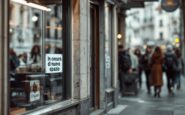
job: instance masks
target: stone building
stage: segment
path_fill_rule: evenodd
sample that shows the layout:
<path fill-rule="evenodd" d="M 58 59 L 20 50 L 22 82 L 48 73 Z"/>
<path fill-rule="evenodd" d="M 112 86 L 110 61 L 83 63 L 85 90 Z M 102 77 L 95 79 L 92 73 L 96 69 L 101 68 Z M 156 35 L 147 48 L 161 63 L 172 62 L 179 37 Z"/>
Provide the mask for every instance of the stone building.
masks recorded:
<path fill-rule="evenodd" d="M 118 45 L 125 45 L 125 10 L 135 7 L 144 7 L 144 0 L 134 2 L 133 0 L 46 0 L 0 0 L 0 36 L 1 40 L 0 45 L 0 114 L 4 115 L 13 114 L 35 114 L 76 115 L 87 115 L 95 113 L 97 114 L 106 113 L 110 110 L 116 108 L 118 105 L 118 80 L 117 53 Z"/>

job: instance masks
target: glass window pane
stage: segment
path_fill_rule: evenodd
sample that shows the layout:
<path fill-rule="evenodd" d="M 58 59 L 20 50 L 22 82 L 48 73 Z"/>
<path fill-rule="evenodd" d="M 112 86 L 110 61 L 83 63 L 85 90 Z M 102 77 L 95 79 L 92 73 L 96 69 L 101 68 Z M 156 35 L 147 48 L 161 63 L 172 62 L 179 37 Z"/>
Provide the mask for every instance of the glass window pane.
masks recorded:
<path fill-rule="evenodd" d="M 11 62 L 10 67 L 11 72 L 21 73 L 30 72 L 41 72 L 42 62 L 41 53 L 42 55 L 41 49 L 42 45 L 41 24 L 42 20 L 41 19 L 41 11 L 30 7 L 19 4 L 13 3 L 11 3 L 10 18 L 10 64 Z"/>
<path fill-rule="evenodd" d="M 52 12 L 46 12 L 46 16 L 45 31 L 45 52 L 46 60 L 48 60 L 46 64 L 46 73 L 48 73 L 46 90 L 47 94 L 46 96 L 48 99 L 48 101 L 55 100 L 62 100 L 63 98 L 63 86 L 64 82 L 63 73 L 63 63 L 59 63 L 62 62 L 63 62 L 63 45 L 62 28 L 63 30 L 62 23 L 62 6 L 60 5 L 52 5 L 48 7 L 53 10 L 50 11 Z M 60 60 L 62 61 L 57 61 L 57 59 Z M 51 60 L 48 59 L 46 58 L 50 58 Z M 60 68 L 57 67 L 61 66 L 60 67 Z"/>
<path fill-rule="evenodd" d="M 33 2 L 40 6 L 45 3 L 44 7 L 34 7 L 24 0 L 11 0 L 10 3 L 9 38 L 9 59 L 10 67 L 9 65 L 10 87 L 10 114 L 14 114 L 17 110 L 20 114 L 37 108 L 41 108 L 60 101 L 64 100 L 64 91 L 63 61 L 63 42 L 62 29 L 63 31 L 62 22 L 62 17 L 63 13 L 62 8 L 62 2 L 58 2 L 59 0 L 55 3 L 47 3 L 46 7 L 46 3 L 37 2 Z"/>

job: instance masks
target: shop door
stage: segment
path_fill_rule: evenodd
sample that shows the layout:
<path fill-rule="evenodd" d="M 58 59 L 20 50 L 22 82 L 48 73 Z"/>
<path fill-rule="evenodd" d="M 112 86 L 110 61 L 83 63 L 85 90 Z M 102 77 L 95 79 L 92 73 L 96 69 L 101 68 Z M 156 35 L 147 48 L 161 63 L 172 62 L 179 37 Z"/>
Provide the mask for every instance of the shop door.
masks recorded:
<path fill-rule="evenodd" d="M 90 110 L 92 111 L 98 108 L 99 106 L 99 13 L 98 6 L 94 5 L 91 4 L 90 13 L 90 33 L 91 45 L 90 43 L 91 52 L 90 57 L 91 55 L 91 68 L 90 85 Z"/>

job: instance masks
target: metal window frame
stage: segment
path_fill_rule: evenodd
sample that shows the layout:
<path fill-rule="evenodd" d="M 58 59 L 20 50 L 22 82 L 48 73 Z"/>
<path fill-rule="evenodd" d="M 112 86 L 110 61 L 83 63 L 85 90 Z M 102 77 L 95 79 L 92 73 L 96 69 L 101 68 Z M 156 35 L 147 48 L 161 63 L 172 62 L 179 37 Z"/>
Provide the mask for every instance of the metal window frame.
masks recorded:
<path fill-rule="evenodd" d="M 8 113 L 9 101 L 8 102 L 9 94 L 9 79 L 8 75 L 9 69 L 8 71 L 9 66 L 8 62 L 9 40 L 9 33 L 8 29 L 9 23 L 9 0 L 1 0 L 0 3 L 1 8 L 0 10 L 2 18 L 0 20 L 0 35 L 1 39 L 0 48 L 0 54 L 1 58 L 0 59 L 1 63 L 0 67 L 1 71 L 0 75 L 1 79 L 0 84 L 1 91 L 0 100 L 1 104 L 0 109 L 1 109 L 0 114 L 4 115 L 8 115 L 9 111 Z"/>
<path fill-rule="evenodd" d="M 2 70 L 3 72 L 2 68 L 2 65 L 0 65 L 0 93 L 2 94 L 2 75 L 3 77 Z M 0 38 L 2 41 L 3 37 L 2 32 L 3 34 L 2 29 L 2 18 L 0 18 Z M 3 56 L 2 51 L 2 42 L 0 42 L 0 62 L 2 62 L 2 54 Z M 2 100 L 2 96 L 1 94 L 0 96 L 0 114 L 2 114 L 2 104 L 3 106 Z M 2 1 L 0 1 L 0 16 L 2 16 Z"/>
<path fill-rule="evenodd" d="M 63 0 L 63 19 L 64 23 L 63 24 L 63 28 L 66 28 L 63 31 L 63 37 L 65 38 L 64 41 L 65 44 L 63 44 L 64 48 L 64 74 L 65 78 L 64 76 L 64 81 L 67 81 L 65 82 L 64 83 L 64 89 L 66 89 L 66 92 L 64 96 L 65 99 L 69 99 L 72 98 L 72 33 L 71 35 L 72 31 L 72 4 L 71 0 Z"/>
<path fill-rule="evenodd" d="M 2 94 L 2 75 L 3 77 L 2 70 L 3 72 L 2 68 L 3 68 L 1 64 L 0 66 L 0 94 Z M 0 18 L 0 38 L 2 41 L 3 37 L 2 32 L 3 34 L 2 29 L 2 18 Z M 2 62 L 2 54 L 3 56 L 2 51 L 2 43 L 4 42 L 0 42 L 0 62 Z M 3 106 L 2 99 L 2 95 L 0 95 L 0 114 L 2 114 L 2 104 Z M 2 1 L 0 1 L 0 16 L 2 16 Z"/>

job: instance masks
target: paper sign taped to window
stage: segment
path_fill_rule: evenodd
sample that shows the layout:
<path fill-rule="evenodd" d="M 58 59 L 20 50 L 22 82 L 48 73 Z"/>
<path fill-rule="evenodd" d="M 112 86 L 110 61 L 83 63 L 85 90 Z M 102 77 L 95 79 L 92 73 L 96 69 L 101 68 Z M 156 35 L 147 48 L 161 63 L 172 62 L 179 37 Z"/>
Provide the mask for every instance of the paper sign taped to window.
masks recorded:
<path fill-rule="evenodd" d="M 45 66 L 46 66 L 45 71 L 47 73 L 59 73 L 63 72 L 63 55 L 61 54 L 46 54 L 46 56 L 45 63 L 46 61 Z"/>
<path fill-rule="evenodd" d="M 30 102 L 36 101 L 40 100 L 40 84 L 39 80 L 31 80 L 30 83 Z"/>

